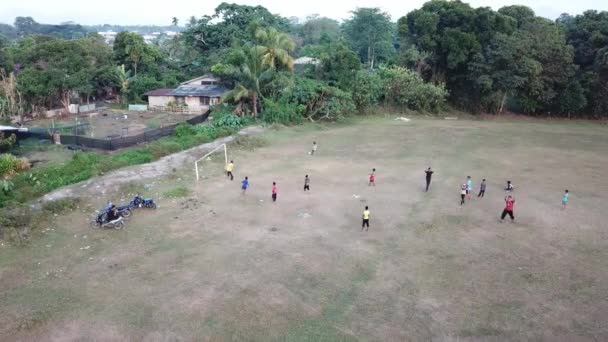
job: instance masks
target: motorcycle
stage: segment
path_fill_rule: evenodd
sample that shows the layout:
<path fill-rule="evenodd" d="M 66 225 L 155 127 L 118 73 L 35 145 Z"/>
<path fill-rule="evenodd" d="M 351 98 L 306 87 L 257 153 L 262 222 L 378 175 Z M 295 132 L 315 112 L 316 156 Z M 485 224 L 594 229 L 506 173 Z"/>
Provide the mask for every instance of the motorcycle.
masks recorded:
<path fill-rule="evenodd" d="M 132 207 L 131 205 L 125 205 L 121 206 L 117 206 L 116 208 L 119 213 L 122 217 L 127 218 L 131 215 L 131 211 Z M 105 209 L 105 214 L 107 214 L 111 209 L 113 204 L 111 203 L 113 202 L 108 201 L 108 203 Z"/>
<path fill-rule="evenodd" d="M 156 209 L 156 204 L 152 198 L 144 198 L 139 195 L 136 195 L 130 203 L 131 206 L 135 208 L 145 208 Z"/>
<path fill-rule="evenodd" d="M 96 216 L 96 218 L 91 221 L 91 228 L 110 228 L 118 230 L 123 229 L 125 224 L 125 221 L 122 215 L 116 219 L 108 222 L 108 215 L 107 211 L 100 211 Z"/>

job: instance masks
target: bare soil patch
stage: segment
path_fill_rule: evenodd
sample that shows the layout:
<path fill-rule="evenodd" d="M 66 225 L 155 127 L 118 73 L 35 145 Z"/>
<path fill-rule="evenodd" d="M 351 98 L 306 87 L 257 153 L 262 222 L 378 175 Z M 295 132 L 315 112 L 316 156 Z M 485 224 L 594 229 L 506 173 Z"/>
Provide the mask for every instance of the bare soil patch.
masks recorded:
<path fill-rule="evenodd" d="M 157 197 L 158 210 L 136 212 L 124 231 L 91 231 L 86 226 L 87 212 L 77 212 L 48 222 L 56 230 L 38 237 L 29 248 L 0 247 L 0 274 L 19 274 L 26 282 L 15 283 L 0 277 L 0 323 L 0 340 L 88 340 L 318 341 L 535 340 L 608 340 L 608 267 L 608 237 L 604 222 L 608 189 L 604 174 L 608 160 L 607 127 L 568 123 L 517 123 L 477 121 L 414 120 L 408 123 L 370 117 L 350 126 L 308 126 L 265 131 L 263 138 L 269 144 L 255 149 L 228 149 L 235 162 L 235 180 L 231 182 L 223 173 L 223 157 L 215 156 L 204 166 L 205 178 L 197 184 L 193 171 L 179 160 L 172 165 L 169 158 L 151 174 L 156 179 L 148 194 Z M 485 197 L 459 205 L 459 185 L 471 174 L 476 188 L 483 177 L 489 181 Z M 508 178 L 516 185 L 516 223 L 498 221 L 504 205 L 502 185 Z M 87 193 L 93 207 L 101 205 L 112 191 L 94 196 L 96 187 L 87 183 L 64 192 L 68 195 Z M 164 192 L 183 185 L 192 191 L 184 198 L 164 198 Z M 360 232 L 363 206 L 371 206 L 370 232 Z M 424 193 L 424 169 L 431 165 L 435 171 L 430 192 Z M 148 175 L 150 165 L 106 178 L 113 181 L 120 175 Z M 568 209 L 561 211 L 559 202 L 565 187 L 572 193 Z M 377 168 L 376 187 L 367 187 L 367 174 Z M 242 196 L 240 180 L 248 175 L 252 187 Z M 279 185 L 278 202 L 271 203 L 272 181 Z M 303 192 L 304 174 L 311 175 L 311 193 Z M 307 155 L 313 140 L 320 144 L 315 156 Z"/>

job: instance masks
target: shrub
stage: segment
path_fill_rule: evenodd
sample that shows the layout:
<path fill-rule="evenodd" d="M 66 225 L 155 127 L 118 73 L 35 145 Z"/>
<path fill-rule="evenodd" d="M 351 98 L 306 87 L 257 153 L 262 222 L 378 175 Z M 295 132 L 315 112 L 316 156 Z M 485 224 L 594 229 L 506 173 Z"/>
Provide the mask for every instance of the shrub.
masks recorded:
<path fill-rule="evenodd" d="M 174 135 L 179 138 L 180 138 L 188 136 L 192 136 L 196 134 L 195 128 L 191 125 L 186 123 L 182 123 L 177 126 L 174 132 Z"/>
<path fill-rule="evenodd" d="M 372 71 L 366 70 L 361 70 L 356 74 L 354 82 L 352 86 L 352 95 L 355 106 L 360 113 L 366 112 L 369 108 L 377 103 L 380 97 L 382 88 L 382 81 L 378 75 Z"/>
<path fill-rule="evenodd" d="M 401 67 L 379 67 L 378 72 L 380 77 L 383 81 L 384 101 L 389 104 L 414 110 L 419 110 L 438 111 L 443 105 L 447 97 L 448 93 L 443 84 L 439 85 L 435 85 L 430 83 L 425 83 L 423 79 L 415 72 Z"/>
<path fill-rule="evenodd" d="M 60 199 L 48 202 L 47 202 L 42 206 L 42 210 L 54 214 L 59 214 L 65 211 L 70 210 L 76 209 L 78 206 L 78 204 L 81 200 L 78 198 L 63 198 L 65 199 Z"/>
<path fill-rule="evenodd" d="M 263 117 L 264 122 L 269 123 L 278 123 L 286 125 L 293 124 L 297 124 L 302 123 L 303 119 L 302 115 L 298 112 L 298 108 L 295 104 L 287 103 L 285 100 L 277 102 L 268 100 L 265 103 L 265 108 L 263 113 Z"/>
<path fill-rule="evenodd" d="M 314 121 L 319 119 L 332 120 L 338 119 L 354 111 L 355 107 L 351 93 L 343 91 L 337 88 L 328 85 L 324 83 L 299 77 L 295 77 L 295 83 L 293 87 L 287 89 L 280 101 L 294 105 L 298 114 L 306 118 Z"/>
<path fill-rule="evenodd" d="M 220 128 L 225 128 L 238 129 L 242 127 L 243 127 L 243 122 L 244 120 L 240 117 L 239 117 L 234 114 L 230 113 L 230 114 L 220 116 L 218 119 L 218 117 L 214 117 L 214 119 L 212 123 L 213 127 Z"/>
<path fill-rule="evenodd" d="M 16 142 L 16 134 L 12 134 L 6 138 L 3 132 L 0 132 L 0 153 L 3 153 L 8 151 L 13 147 Z"/>
<path fill-rule="evenodd" d="M 8 177 L 12 176 L 18 172 L 26 170 L 30 168 L 29 162 L 25 159 L 20 159 L 11 154 L 5 153 L 0 156 L 0 177 Z"/>

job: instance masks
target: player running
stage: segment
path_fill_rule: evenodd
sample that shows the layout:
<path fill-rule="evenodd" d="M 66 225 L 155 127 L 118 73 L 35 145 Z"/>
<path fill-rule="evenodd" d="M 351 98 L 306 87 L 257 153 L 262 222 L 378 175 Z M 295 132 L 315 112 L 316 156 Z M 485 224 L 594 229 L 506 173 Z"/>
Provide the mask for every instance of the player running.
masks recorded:
<path fill-rule="evenodd" d="M 467 176 L 467 182 L 466 180 L 467 190 L 466 188 L 467 199 L 470 200 L 471 198 L 471 194 L 473 190 L 473 185 L 472 181 L 471 176 Z"/>
<path fill-rule="evenodd" d="M 242 188 L 242 194 L 245 195 L 247 188 L 248 190 L 249 185 L 248 176 L 247 178 L 246 176 L 242 182 L 241 190 Z"/>
<path fill-rule="evenodd" d="M 272 198 L 273 202 L 276 202 L 277 198 L 278 190 L 276 183 L 277 182 L 273 182 L 272 191 Z"/>
<path fill-rule="evenodd" d="M 566 209 L 569 198 L 569 190 L 566 189 L 562 199 L 562 210 Z"/>
<path fill-rule="evenodd" d="M 368 186 L 375 186 L 375 174 L 376 170 L 374 167 L 371 174 L 369 174 L 369 181 Z"/>
<path fill-rule="evenodd" d="M 229 177 L 232 182 L 234 177 L 233 175 L 234 163 L 232 160 L 231 160 L 226 166 L 226 172 L 228 179 Z"/>
<path fill-rule="evenodd" d="M 306 175 L 304 181 L 304 189 L 305 193 L 306 191 L 310 191 L 310 179 L 308 175 Z"/>
<path fill-rule="evenodd" d="M 317 145 L 316 141 L 313 141 L 312 149 L 310 153 L 311 155 L 315 155 L 313 154 L 315 153 L 317 149 Z"/>

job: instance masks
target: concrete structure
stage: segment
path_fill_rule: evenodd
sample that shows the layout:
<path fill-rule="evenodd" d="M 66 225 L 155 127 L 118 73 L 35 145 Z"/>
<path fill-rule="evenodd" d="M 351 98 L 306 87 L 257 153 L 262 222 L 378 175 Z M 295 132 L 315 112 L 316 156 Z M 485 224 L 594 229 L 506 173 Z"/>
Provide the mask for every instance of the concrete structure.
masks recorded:
<path fill-rule="evenodd" d="M 157 89 L 143 94 L 148 97 L 148 106 L 150 110 L 160 110 L 197 113 L 201 113 L 207 110 L 209 106 L 218 104 L 221 98 L 228 90 L 219 84 L 219 80 L 211 75 L 205 75 L 185 82 L 175 89 Z"/>

